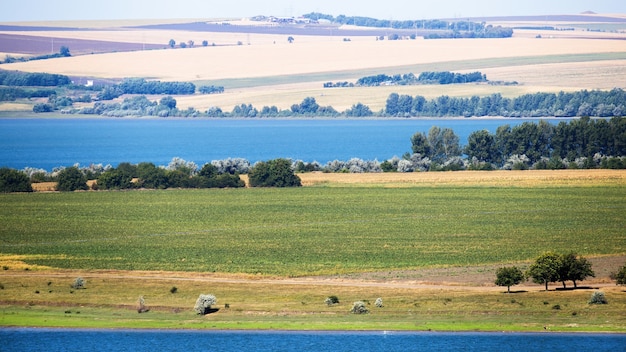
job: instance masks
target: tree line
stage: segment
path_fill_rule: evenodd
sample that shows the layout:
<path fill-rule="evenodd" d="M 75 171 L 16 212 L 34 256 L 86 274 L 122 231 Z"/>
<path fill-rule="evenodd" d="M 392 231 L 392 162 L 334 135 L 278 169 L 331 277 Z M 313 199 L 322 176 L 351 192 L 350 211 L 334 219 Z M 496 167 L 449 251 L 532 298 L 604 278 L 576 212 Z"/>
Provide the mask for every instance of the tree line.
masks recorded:
<path fill-rule="evenodd" d="M 383 115 L 399 117 L 431 117 L 462 116 L 467 117 L 478 116 L 529 117 L 579 117 L 586 116 L 601 117 L 622 116 L 626 114 L 626 93 L 621 88 L 616 88 L 609 91 L 591 90 L 593 91 L 583 90 L 576 92 L 542 93 L 527 94 L 514 98 L 506 98 L 498 93 L 483 97 L 475 96 L 469 98 L 442 96 L 429 100 L 421 96 L 400 95 L 392 92 L 387 99 Z"/>
<path fill-rule="evenodd" d="M 603 117 L 622 116 L 626 114 L 626 93 L 620 87 L 610 91 L 586 90 L 575 92 L 541 93 L 527 94 L 514 98 L 506 98 L 498 94 L 481 97 L 461 98 L 445 96 L 429 99 L 419 96 L 402 95 L 391 92 L 385 103 L 385 107 L 380 111 L 374 112 L 366 105 L 359 102 L 342 112 L 338 111 L 331 106 L 320 106 L 313 97 L 307 97 L 299 104 L 294 104 L 288 109 L 280 109 L 275 106 L 265 106 L 260 110 L 251 104 L 241 104 L 236 106 L 229 112 L 215 106 L 203 112 L 191 108 L 181 111 L 177 110 L 164 116 L 197 117 L 245 117 L 249 118 L 260 117 L 268 118 L 273 117 L 315 116 L 334 117 L 346 116 L 351 117 L 367 117 L 371 116 L 386 117 L 474 117 L 491 116 L 514 117 Z M 68 113 L 95 114 L 109 116 L 160 116 L 147 109 L 144 103 L 137 104 L 136 97 L 126 98 L 122 104 L 98 102 L 93 108 L 71 109 L 71 103 L 68 107 Z M 147 99 L 142 97 L 142 101 Z"/>
<path fill-rule="evenodd" d="M 216 175 L 227 174 L 231 175 L 246 174 L 267 175 L 267 169 L 289 171 L 297 173 L 319 171 L 332 173 L 411 172 L 471 170 L 582 169 L 626 169 L 626 118 L 614 117 L 609 120 L 584 118 L 561 122 L 555 125 L 542 120 L 538 123 L 526 122 L 516 126 L 504 125 L 498 127 L 495 133 L 484 130 L 473 131 L 468 137 L 467 144 L 461 147 L 459 138 L 452 129 L 434 126 L 427 132 L 417 132 L 410 137 L 411 151 L 383 161 L 354 158 L 347 161 L 333 160 L 323 165 L 315 161 L 310 162 L 298 160 L 258 163 L 252 168 L 249 161 L 239 158 L 213 161 L 209 163 L 217 169 Z M 129 180 L 138 179 L 144 180 L 157 179 L 161 181 L 133 182 L 132 186 L 152 188 L 185 187 L 236 187 L 224 182 L 236 180 L 223 175 L 221 180 L 192 179 L 198 169 L 194 163 L 175 158 L 167 167 L 156 167 L 142 164 L 141 170 L 149 170 L 158 176 L 148 177 L 137 172 L 125 172 L 140 169 L 136 167 L 123 166 L 121 171 L 109 166 L 93 165 L 79 170 L 89 179 L 98 179 L 103 174 L 108 173 L 100 184 L 105 188 L 131 185 Z M 21 171 L 3 168 L 0 177 L 0 192 L 29 191 L 29 182 L 41 182 L 58 181 L 58 175 L 64 168 L 57 169 L 48 174 L 47 170 L 28 168 Z M 274 184 L 295 184 L 289 173 L 279 177 L 272 176 L 269 180 L 282 180 Z M 267 176 L 250 176 L 251 185 L 267 185 Z M 167 102 L 163 101 L 152 108 L 166 108 Z M 167 170 L 177 171 L 168 175 Z M 181 173 L 192 178 L 180 177 Z M 258 165 L 259 169 L 252 171 Z"/>
<path fill-rule="evenodd" d="M 388 20 L 362 16 L 348 16 L 342 15 L 336 16 L 315 12 L 303 15 L 304 18 L 318 21 L 323 20 L 338 24 L 380 28 L 407 29 L 445 30 L 468 31 L 483 31 L 488 26 L 483 22 L 474 22 L 465 20 L 453 21 L 448 21 L 436 19 L 422 20 Z"/>
<path fill-rule="evenodd" d="M 470 134 L 466 145 L 461 149 L 458 137 L 452 129 L 433 126 L 427 133 L 417 132 L 411 138 L 412 154 L 406 155 L 403 162 L 398 161 L 398 170 L 406 171 L 451 170 L 474 169 L 490 170 L 499 168 L 508 169 L 528 169 L 603 168 L 622 169 L 626 167 L 626 119 L 622 117 L 615 117 L 609 120 L 585 117 L 568 122 L 562 121 L 555 125 L 542 120 L 538 123 L 525 122 L 512 128 L 508 125 L 499 126 L 494 134 L 485 130 L 475 131 Z"/>
<path fill-rule="evenodd" d="M 328 82 L 323 84 L 324 88 L 351 87 L 372 87 L 384 85 L 406 85 L 429 84 L 439 84 L 443 85 L 450 84 L 458 84 L 478 82 L 487 82 L 487 76 L 479 72 L 475 72 L 464 74 L 445 71 L 440 72 L 422 72 L 417 78 L 413 73 L 390 75 L 383 74 L 361 77 L 355 83 L 343 82 Z"/>
<path fill-rule="evenodd" d="M 56 86 L 63 86 L 71 84 L 71 81 L 69 77 L 65 75 L 45 73 L 34 73 L 15 71 L 0 70 L 0 85 L 5 86 L 18 87 L 32 87 L 43 86 L 47 87 Z"/>
<path fill-rule="evenodd" d="M 496 272 L 496 277 L 495 284 L 499 286 L 506 286 L 509 294 L 511 287 L 531 278 L 534 283 L 545 285 L 545 290 L 548 291 L 548 284 L 558 282 L 562 283 L 563 289 L 567 289 L 566 282 L 571 281 L 575 289 L 578 287 L 577 282 L 583 281 L 589 277 L 595 277 L 595 273 L 592 268 L 592 263 L 585 258 L 574 252 L 560 254 L 553 252 L 545 252 L 535 259 L 525 272 L 516 266 L 499 268 Z M 619 269 L 618 273 L 612 273 L 611 278 L 616 280 L 616 285 L 626 285 L 626 264 Z M 588 303 L 606 303 L 606 301 L 595 302 L 591 301 Z"/>
<path fill-rule="evenodd" d="M 82 168 L 78 165 L 58 168 L 51 173 L 35 169 L 17 170 L 5 167 L 0 168 L 0 192 L 4 193 L 19 192 L 33 192 L 32 183 L 37 182 L 56 182 L 56 191 L 68 192 L 91 189 L 96 190 L 164 189 L 173 188 L 237 188 L 246 186 L 245 182 L 241 179 L 240 174 L 248 174 L 250 187 L 301 187 L 301 180 L 295 173 L 291 160 L 285 159 L 277 159 L 259 162 L 252 166 L 247 160 L 241 159 L 220 160 L 205 164 L 200 168 L 193 162 L 189 162 L 179 158 L 173 158 L 169 165 L 160 167 L 148 162 L 133 164 L 126 162 L 120 163 L 117 167 L 97 165 Z"/>
<path fill-rule="evenodd" d="M 0 61 L 0 64 L 5 63 L 25 62 L 30 61 L 49 59 L 55 58 L 70 57 L 71 55 L 69 47 L 65 46 L 61 46 L 59 52 L 57 53 L 43 55 L 28 57 L 23 56 L 21 57 L 15 57 L 8 55 L 6 56 L 4 61 Z"/>

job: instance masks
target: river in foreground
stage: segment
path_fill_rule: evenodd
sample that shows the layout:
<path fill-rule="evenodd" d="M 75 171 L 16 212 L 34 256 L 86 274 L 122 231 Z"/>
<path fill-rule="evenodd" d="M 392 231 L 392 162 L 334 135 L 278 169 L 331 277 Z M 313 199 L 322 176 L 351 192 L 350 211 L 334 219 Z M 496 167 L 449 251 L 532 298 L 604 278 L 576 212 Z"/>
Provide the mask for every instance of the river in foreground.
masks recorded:
<path fill-rule="evenodd" d="M 0 330 L 1 351 L 44 351 L 48 352 L 74 350 L 81 351 L 184 351 L 188 352 L 201 351 L 229 352 L 234 351 L 331 351 L 335 352 L 354 351 L 364 352 L 371 351 L 547 351 L 555 352 L 562 351 L 626 351 L 626 334 L 577 334 L 543 333 L 472 333 L 402 332 L 297 332 L 273 331 L 269 332 L 253 331 L 201 331 L 135 330 L 94 330 L 60 329 L 9 328 Z"/>
<path fill-rule="evenodd" d="M 452 128 L 459 137 L 461 145 L 465 145 L 471 132 L 486 129 L 494 134 L 498 126 L 506 124 L 514 126 L 527 121 L 538 122 L 534 119 L 369 119 L 364 120 L 350 119 L 200 119 L 86 119 L 50 118 L 46 119 L 25 117 L 0 119 L 0 167 L 5 166 L 17 169 L 28 167 L 40 168 L 50 171 L 56 167 L 62 166 L 99 164 L 116 166 L 121 162 L 151 162 L 157 165 L 167 165 L 173 157 L 179 157 L 199 165 L 216 160 L 232 158 L 244 158 L 252 163 L 279 158 L 286 158 L 311 162 L 316 161 L 322 164 L 335 160 L 347 161 L 353 158 L 382 161 L 411 151 L 410 137 L 417 132 L 427 132 L 433 126 Z M 556 124 L 557 120 L 548 120 Z"/>

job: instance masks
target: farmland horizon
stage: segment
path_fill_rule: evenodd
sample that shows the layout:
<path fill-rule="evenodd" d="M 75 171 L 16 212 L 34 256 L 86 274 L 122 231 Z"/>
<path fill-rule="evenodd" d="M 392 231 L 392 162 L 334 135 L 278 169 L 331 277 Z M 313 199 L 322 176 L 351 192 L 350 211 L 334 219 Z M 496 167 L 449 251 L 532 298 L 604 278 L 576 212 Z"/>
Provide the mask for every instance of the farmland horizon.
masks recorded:
<path fill-rule="evenodd" d="M 228 2 L 188 0 L 177 1 L 175 5 L 168 1 L 163 0 L 151 1 L 149 7 L 145 1 L 133 2 L 131 7 L 127 2 L 120 0 L 112 0 L 105 3 L 94 3 L 87 6 L 76 0 L 64 1 L 60 3 L 48 3 L 35 0 L 27 0 L 11 5 L 12 9 L 0 15 L 0 22 L 43 21 L 152 19 L 183 18 L 242 18 L 260 15 L 283 17 L 293 17 L 312 12 L 328 13 L 334 15 L 360 16 L 396 20 L 435 19 L 452 19 L 479 18 L 499 16 L 538 16 L 588 13 L 613 14 L 626 12 L 623 5 L 612 1 L 604 0 L 596 1 L 592 4 L 584 0 L 543 2 L 538 0 L 533 0 L 517 3 L 496 3 L 486 0 L 469 2 L 458 0 L 448 0 L 431 3 L 426 6 L 419 2 L 410 2 L 399 0 L 388 1 L 383 5 L 378 1 L 332 1 L 328 0 L 302 1 L 282 0 L 262 3 L 250 0 L 240 0 Z"/>

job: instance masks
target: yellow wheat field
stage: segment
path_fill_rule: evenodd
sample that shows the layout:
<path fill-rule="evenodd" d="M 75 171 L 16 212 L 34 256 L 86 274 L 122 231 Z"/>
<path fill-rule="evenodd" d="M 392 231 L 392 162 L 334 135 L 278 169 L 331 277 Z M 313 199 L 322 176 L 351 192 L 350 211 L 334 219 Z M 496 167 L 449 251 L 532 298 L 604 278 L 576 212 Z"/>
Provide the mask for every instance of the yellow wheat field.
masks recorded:
<path fill-rule="evenodd" d="M 400 187 L 423 186 L 472 186 L 537 187 L 567 185 L 590 186 L 603 184 L 626 185 L 626 170 L 597 170 L 555 170 L 495 171 L 471 171 L 404 173 L 366 173 L 360 174 L 338 173 L 310 173 L 298 174 L 302 181 L 303 186 L 325 185 L 330 186 L 368 186 Z"/>

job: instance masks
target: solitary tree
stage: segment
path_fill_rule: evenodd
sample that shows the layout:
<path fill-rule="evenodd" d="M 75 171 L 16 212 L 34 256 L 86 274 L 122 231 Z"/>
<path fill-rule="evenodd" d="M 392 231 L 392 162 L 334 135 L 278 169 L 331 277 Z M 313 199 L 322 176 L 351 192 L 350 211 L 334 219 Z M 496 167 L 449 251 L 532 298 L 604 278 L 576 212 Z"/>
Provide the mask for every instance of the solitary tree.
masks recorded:
<path fill-rule="evenodd" d="M 519 284 L 525 279 L 524 275 L 522 271 L 518 268 L 514 266 L 512 267 L 505 267 L 499 268 L 496 272 L 496 279 L 495 284 L 499 286 L 507 286 L 507 293 L 510 293 L 510 286 Z"/>
<path fill-rule="evenodd" d="M 289 36 L 287 40 L 288 40 L 289 43 L 293 43 L 295 39 L 293 38 L 295 37 Z"/>
<path fill-rule="evenodd" d="M 559 271 L 561 264 L 561 256 L 552 252 L 546 252 L 537 258 L 535 262 L 529 268 L 526 274 L 529 277 L 537 284 L 545 284 L 546 292 L 548 289 L 548 284 L 551 282 L 556 282 L 559 278 Z"/>
<path fill-rule="evenodd" d="M 70 57 L 71 55 L 70 50 L 69 48 L 65 46 L 61 46 L 60 51 L 60 55 L 64 57 Z"/>
<path fill-rule="evenodd" d="M 176 41 L 174 39 L 170 39 L 168 45 L 172 48 L 174 48 L 176 45 Z"/>
<path fill-rule="evenodd" d="M 73 166 L 73 167 L 66 168 L 61 171 L 58 176 L 57 190 L 60 191 L 70 192 L 78 190 L 88 190 L 87 181 L 85 176 L 77 167 Z"/>

